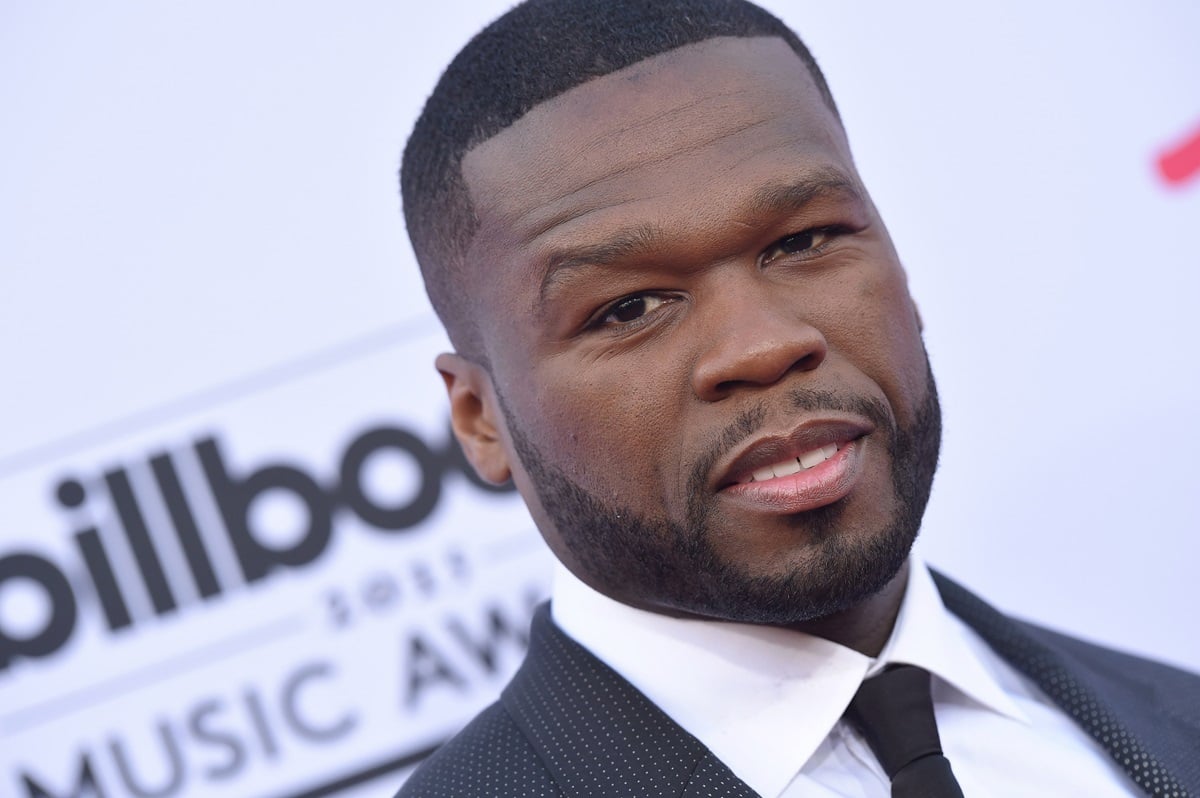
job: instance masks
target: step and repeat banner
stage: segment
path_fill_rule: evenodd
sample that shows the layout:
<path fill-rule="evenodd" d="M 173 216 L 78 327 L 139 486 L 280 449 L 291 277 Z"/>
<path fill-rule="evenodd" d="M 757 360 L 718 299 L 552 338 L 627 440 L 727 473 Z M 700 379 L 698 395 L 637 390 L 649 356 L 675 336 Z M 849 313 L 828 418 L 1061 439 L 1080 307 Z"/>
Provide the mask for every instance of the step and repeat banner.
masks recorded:
<path fill-rule="evenodd" d="M 522 657 L 531 610 L 549 591 L 550 560 L 516 493 L 480 483 L 453 442 L 433 357 L 447 345 L 425 298 L 400 219 L 395 175 L 406 134 L 441 69 L 471 34 L 506 7 L 505 2 L 355 3 L 6 3 L 0 7 L 0 635 L 0 798 L 390 795 L 420 758 L 494 698 Z M 1200 8 L 1183 0 L 1138 5 L 996 3 L 972 6 L 929 0 L 908 4 L 767 3 L 805 37 L 830 77 L 862 170 L 910 272 L 945 404 L 946 448 L 922 540 L 924 556 L 1009 610 L 1112 644 L 1200 669 L 1200 641 L 1192 630 L 1200 509 L 1195 451 L 1200 447 L 1200 313 Z"/>

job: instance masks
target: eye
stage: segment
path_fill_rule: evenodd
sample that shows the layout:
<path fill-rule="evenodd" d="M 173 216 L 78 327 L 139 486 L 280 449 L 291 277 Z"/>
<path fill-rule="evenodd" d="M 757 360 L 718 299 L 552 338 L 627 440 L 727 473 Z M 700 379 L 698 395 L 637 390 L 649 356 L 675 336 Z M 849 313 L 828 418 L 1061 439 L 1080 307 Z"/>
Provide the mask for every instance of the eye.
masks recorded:
<path fill-rule="evenodd" d="M 838 231 L 834 228 L 825 227 L 807 230 L 793 234 L 781 239 L 766 249 L 761 257 L 761 264 L 765 265 L 781 257 L 810 254 L 817 254 L 831 240 Z"/>
<path fill-rule="evenodd" d="M 627 324 L 635 322 L 653 312 L 669 301 L 667 297 L 654 294 L 637 294 L 623 298 L 610 306 L 598 317 L 597 326 Z"/>

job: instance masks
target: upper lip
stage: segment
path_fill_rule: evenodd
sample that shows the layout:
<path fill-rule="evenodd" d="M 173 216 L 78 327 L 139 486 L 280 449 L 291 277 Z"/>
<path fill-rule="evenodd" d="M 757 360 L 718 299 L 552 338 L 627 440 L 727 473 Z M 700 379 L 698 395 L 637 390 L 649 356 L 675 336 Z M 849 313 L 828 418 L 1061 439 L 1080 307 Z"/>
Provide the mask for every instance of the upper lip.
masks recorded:
<path fill-rule="evenodd" d="M 734 450 L 717 465 L 716 489 L 720 490 L 734 484 L 748 481 L 753 471 L 799 456 L 804 453 L 831 443 L 842 445 L 872 433 L 876 426 L 864 417 L 831 417 L 808 418 L 786 433 L 761 436 L 747 442 Z"/>

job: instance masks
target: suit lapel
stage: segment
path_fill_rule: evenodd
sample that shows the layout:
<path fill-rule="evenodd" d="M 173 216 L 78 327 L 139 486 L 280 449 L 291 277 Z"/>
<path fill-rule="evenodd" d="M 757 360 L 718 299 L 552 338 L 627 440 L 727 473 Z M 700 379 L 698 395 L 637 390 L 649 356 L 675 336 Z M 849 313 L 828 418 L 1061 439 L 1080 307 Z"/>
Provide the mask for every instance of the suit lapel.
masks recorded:
<path fill-rule="evenodd" d="M 1119 766 L 1149 795 L 1176 798 L 1200 795 L 1200 682 L 1195 676 L 1173 668 L 1106 649 L 1007 618 L 961 586 L 935 571 L 933 575 L 947 607 L 975 630 L 1001 656 L 1039 686 L 1074 721 L 1105 748 Z"/>
<path fill-rule="evenodd" d="M 687 733 L 634 687 L 554 626 L 545 604 L 534 615 L 529 652 L 522 667 L 502 695 L 502 703 L 565 794 L 585 798 L 616 795 L 711 796 L 715 798 L 758 798 L 755 794 L 693 736 Z"/>

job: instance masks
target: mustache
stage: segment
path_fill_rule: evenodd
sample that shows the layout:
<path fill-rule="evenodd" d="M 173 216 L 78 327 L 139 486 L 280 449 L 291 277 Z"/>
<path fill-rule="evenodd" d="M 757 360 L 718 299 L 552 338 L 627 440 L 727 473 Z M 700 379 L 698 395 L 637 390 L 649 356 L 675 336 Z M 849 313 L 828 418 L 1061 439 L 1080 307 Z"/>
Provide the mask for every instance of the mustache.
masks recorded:
<path fill-rule="evenodd" d="M 896 423 L 887 406 L 879 398 L 837 393 L 832 391 L 803 388 L 793 388 L 786 394 L 785 404 L 786 412 L 811 412 L 830 411 L 863 416 L 870 419 L 878 429 L 885 430 L 891 442 L 896 436 Z M 703 453 L 693 468 L 689 480 L 689 495 L 696 495 L 706 484 L 713 465 L 746 439 L 760 431 L 772 415 L 770 404 L 763 399 L 754 405 L 739 412 L 735 419 L 713 437 L 712 442 L 705 445 Z"/>

